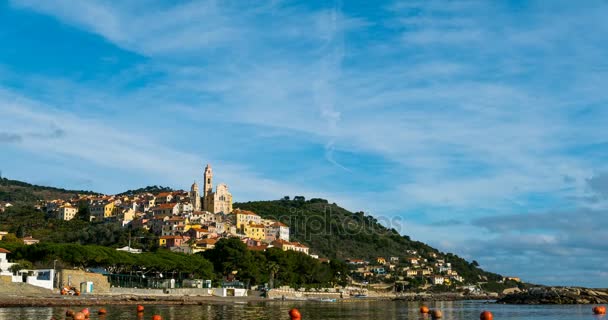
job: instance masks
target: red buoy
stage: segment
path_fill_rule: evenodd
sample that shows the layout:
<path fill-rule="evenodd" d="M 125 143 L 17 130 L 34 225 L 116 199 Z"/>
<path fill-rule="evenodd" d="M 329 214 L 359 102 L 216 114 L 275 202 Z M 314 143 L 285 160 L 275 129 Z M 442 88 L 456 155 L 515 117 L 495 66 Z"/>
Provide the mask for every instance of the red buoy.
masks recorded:
<path fill-rule="evenodd" d="M 301 319 L 301 315 L 298 309 L 294 308 L 289 311 L 289 315 L 291 318 L 291 320 L 299 320 Z"/>
<path fill-rule="evenodd" d="M 89 318 L 90 316 L 90 312 L 88 308 L 85 308 L 81 310 L 81 313 L 83 313 L 85 317 L 85 318 Z"/>
<path fill-rule="evenodd" d="M 144 310 L 144 306 L 142 305 L 137 305 L 137 312 L 143 312 Z"/>
<path fill-rule="evenodd" d="M 67 309 L 65 315 L 68 317 L 74 317 L 75 313 L 73 310 L 69 309 Z"/>
<path fill-rule="evenodd" d="M 98 315 L 103 315 L 107 314 L 107 312 L 105 308 L 100 308 L 98 311 Z"/>
<path fill-rule="evenodd" d="M 606 307 L 604 306 L 597 306 L 593 308 L 593 313 L 597 315 L 601 315 L 606 314 Z"/>
<path fill-rule="evenodd" d="M 480 320 L 493 320 L 493 315 L 490 311 L 486 311 L 484 310 L 480 315 Z"/>
<path fill-rule="evenodd" d="M 74 314 L 73 319 L 76 320 L 85 320 L 85 317 L 84 313 L 80 312 L 78 312 Z"/>
<path fill-rule="evenodd" d="M 162 320 L 162 317 L 159 315 L 154 315 L 152 318 L 152 320 Z"/>
<path fill-rule="evenodd" d="M 431 315 L 432 319 L 441 319 L 443 317 L 443 313 L 439 310 L 436 309 L 431 311 Z"/>
<path fill-rule="evenodd" d="M 424 305 L 420 307 L 420 313 L 424 314 L 428 314 L 430 312 L 429 308 L 425 305 Z"/>

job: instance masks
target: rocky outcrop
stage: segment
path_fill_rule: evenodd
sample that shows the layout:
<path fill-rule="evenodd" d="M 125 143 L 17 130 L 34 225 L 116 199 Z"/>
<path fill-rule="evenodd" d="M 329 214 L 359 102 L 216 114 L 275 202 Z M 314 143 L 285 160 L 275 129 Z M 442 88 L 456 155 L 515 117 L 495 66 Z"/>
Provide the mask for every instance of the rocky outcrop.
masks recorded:
<path fill-rule="evenodd" d="M 593 289 L 574 287 L 535 287 L 527 290 L 515 293 L 509 294 L 498 300 L 497 303 L 510 304 L 604 304 L 608 303 L 608 290 L 602 289 Z"/>

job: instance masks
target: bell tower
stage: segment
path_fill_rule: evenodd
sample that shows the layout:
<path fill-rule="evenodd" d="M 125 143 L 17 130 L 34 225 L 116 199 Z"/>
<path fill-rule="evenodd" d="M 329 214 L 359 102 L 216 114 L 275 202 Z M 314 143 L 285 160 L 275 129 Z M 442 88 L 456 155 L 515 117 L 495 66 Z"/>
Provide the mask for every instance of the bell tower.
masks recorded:
<path fill-rule="evenodd" d="M 212 206 L 213 198 L 213 173 L 210 164 L 207 164 L 205 168 L 204 175 L 203 202 L 203 206 L 205 211 L 210 211 L 210 206 Z"/>
<path fill-rule="evenodd" d="M 213 174 L 211 166 L 208 163 L 205 168 L 204 175 L 204 194 L 205 196 L 213 192 L 213 183 L 212 185 Z"/>
<path fill-rule="evenodd" d="M 191 202 L 193 206 L 193 210 L 196 211 L 200 211 L 201 209 L 201 201 L 200 197 L 198 183 L 197 185 L 196 180 L 191 187 L 190 198 L 191 198 Z"/>

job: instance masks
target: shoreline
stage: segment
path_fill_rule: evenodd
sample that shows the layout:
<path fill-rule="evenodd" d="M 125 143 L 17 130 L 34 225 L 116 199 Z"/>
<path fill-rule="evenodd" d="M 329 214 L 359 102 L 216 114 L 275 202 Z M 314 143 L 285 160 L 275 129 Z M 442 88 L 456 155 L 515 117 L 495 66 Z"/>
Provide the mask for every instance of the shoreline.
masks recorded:
<path fill-rule="evenodd" d="M 0 297 L 0 308 L 25 307 L 55 307 L 88 306 L 127 305 L 181 305 L 234 304 L 267 303 L 349 303 L 368 301 L 445 301 L 468 300 L 485 300 L 494 302 L 494 299 L 487 297 L 471 297 L 469 296 L 457 298 L 452 296 L 442 295 L 405 297 L 375 296 L 360 298 L 350 297 L 336 300 L 335 302 L 324 302 L 313 299 L 270 299 L 257 296 L 237 297 L 195 296 L 175 296 L 131 295 L 100 295 L 78 296 L 60 296 L 56 295 L 38 296 L 15 296 Z"/>

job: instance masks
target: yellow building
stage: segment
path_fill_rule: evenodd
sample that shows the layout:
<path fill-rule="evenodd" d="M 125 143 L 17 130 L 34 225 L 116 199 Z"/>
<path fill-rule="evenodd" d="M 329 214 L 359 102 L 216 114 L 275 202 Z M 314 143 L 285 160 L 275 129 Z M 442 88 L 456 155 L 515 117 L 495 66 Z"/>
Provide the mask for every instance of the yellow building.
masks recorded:
<path fill-rule="evenodd" d="M 234 211 L 234 212 L 236 216 L 236 226 L 239 230 L 243 228 L 251 223 L 256 224 L 261 224 L 261 217 L 258 215 L 250 211 L 242 210 L 238 209 Z"/>
<path fill-rule="evenodd" d="M 89 209 L 90 209 L 91 220 L 102 220 L 116 215 L 119 208 L 115 207 L 113 200 L 108 202 L 100 202 L 92 204 Z"/>
<path fill-rule="evenodd" d="M 280 239 L 279 239 L 272 242 L 271 245 L 274 247 L 282 249 L 284 251 L 294 251 L 303 253 L 307 255 L 309 255 L 309 247 L 298 242 L 291 242 Z"/>
<path fill-rule="evenodd" d="M 261 241 L 265 239 L 265 228 L 263 224 L 258 224 L 251 222 L 250 223 L 244 226 L 244 232 L 245 236 L 250 238 L 252 239 L 259 240 Z"/>

